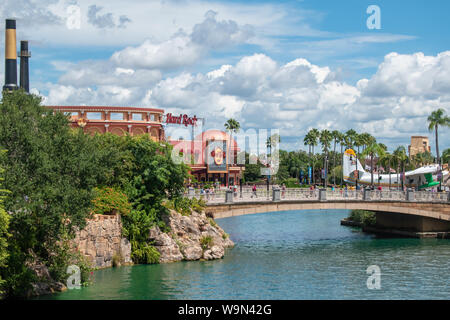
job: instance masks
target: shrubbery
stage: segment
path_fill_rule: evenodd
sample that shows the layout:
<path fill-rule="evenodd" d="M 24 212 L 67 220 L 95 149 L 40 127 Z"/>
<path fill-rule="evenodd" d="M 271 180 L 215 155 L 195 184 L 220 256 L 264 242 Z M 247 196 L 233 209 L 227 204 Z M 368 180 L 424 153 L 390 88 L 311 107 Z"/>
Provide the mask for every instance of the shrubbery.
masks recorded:
<path fill-rule="evenodd" d="M 8 256 L 7 243 L 7 238 L 10 236 L 8 232 L 9 222 L 10 218 L 6 211 L 4 210 L 3 206 L 3 202 L 4 194 L 8 191 L 0 189 L 0 268 L 5 268 Z M 4 294 L 2 289 L 5 283 L 0 274 L 0 298 Z M 3 169 L 0 168 L 0 175 L 3 173 Z M 4 180 L 0 177 L 0 188 L 1 186 L 1 181 Z"/>
<path fill-rule="evenodd" d="M 374 212 L 362 210 L 352 210 L 349 216 L 349 220 L 356 222 L 362 223 L 365 226 L 370 226 L 375 224 L 376 222 L 376 215 Z"/>
<path fill-rule="evenodd" d="M 211 236 L 205 236 L 200 239 L 200 244 L 203 250 L 205 250 L 213 246 L 213 240 Z"/>
<path fill-rule="evenodd" d="M 191 214 L 192 210 L 201 213 L 203 212 L 206 206 L 206 202 L 202 199 L 193 198 L 191 199 L 183 197 L 176 197 L 176 198 L 169 200 L 165 201 L 164 204 L 165 207 L 176 211 L 183 215 L 188 216 Z"/>
<path fill-rule="evenodd" d="M 93 200 L 93 206 L 92 210 L 93 214 L 111 214 L 118 213 L 123 216 L 125 216 L 129 214 L 131 210 L 131 204 L 130 204 L 127 196 L 122 192 L 116 190 L 116 189 L 108 187 L 101 188 L 94 188 L 96 197 Z"/>
<path fill-rule="evenodd" d="M 149 230 L 156 225 L 164 230 L 166 227 L 164 223 L 158 219 L 159 214 L 155 209 L 153 209 L 148 212 L 144 211 L 132 210 L 129 215 L 128 215 L 123 218 L 123 235 L 127 237 L 130 241 L 132 248 L 131 258 L 136 263 L 158 263 L 160 254 L 155 248 L 148 243 Z"/>

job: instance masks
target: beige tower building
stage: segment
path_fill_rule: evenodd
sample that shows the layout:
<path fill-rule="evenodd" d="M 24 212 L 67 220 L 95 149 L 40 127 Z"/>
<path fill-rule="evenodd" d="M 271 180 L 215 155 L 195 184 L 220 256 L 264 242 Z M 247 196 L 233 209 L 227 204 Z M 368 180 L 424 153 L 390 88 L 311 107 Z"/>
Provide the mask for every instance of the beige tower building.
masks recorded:
<path fill-rule="evenodd" d="M 431 148 L 429 144 L 429 140 L 428 137 L 422 136 L 412 136 L 411 139 L 411 144 L 408 148 L 409 155 L 410 157 L 420 153 L 429 152 L 431 153 Z"/>

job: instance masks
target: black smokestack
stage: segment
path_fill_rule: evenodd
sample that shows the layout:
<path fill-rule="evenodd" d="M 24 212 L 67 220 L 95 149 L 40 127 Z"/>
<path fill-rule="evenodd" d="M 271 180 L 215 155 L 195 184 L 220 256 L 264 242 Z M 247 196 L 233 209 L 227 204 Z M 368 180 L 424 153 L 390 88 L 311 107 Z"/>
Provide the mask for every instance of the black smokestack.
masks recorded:
<path fill-rule="evenodd" d="M 12 19 L 6 19 L 5 45 L 5 84 L 2 90 L 8 90 L 8 91 L 17 89 L 17 58 L 16 35 L 16 21 Z"/>
<path fill-rule="evenodd" d="M 22 88 L 27 92 L 29 92 L 29 58 L 31 57 L 31 53 L 28 50 L 28 41 L 21 41 L 20 58 L 20 88 Z"/>

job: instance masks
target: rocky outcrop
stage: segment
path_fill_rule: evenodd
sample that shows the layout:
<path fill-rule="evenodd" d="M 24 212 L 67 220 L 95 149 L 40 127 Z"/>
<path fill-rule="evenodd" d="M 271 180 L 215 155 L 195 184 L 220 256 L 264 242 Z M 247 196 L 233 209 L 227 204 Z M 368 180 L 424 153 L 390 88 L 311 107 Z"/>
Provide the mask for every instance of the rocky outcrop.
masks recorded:
<path fill-rule="evenodd" d="M 126 238 L 122 237 L 122 227 L 120 215 L 94 215 L 94 217 L 88 220 L 86 227 L 82 230 L 77 232 L 74 242 L 75 246 L 80 252 L 84 256 L 91 262 L 94 267 L 101 268 L 109 267 L 113 266 L 113 262 L 119 264 L 128 264 L 132 263 L 131 258 L 131 244 Z"/>
<path fill-rule="evenodd" d="M 55 281 L 51 276 L 47 266 L 32 252 L 32 259 L 27 264 L 27 266 L 32 272 L 36 277 L 36 282 L 31 283 L 31 287 L 26 294 L 27 297 L 42 295 L 65 291 L 67 288 L 63 283 Z"/>
<path fill-rule="evenodd" d="M 168 234 L 164 233 L 157 227 L 152 228 L 149 233 L 149 241 L 160 253 L 160 263 L 174 262 L 184 260 L 190 261 L 203 259 L 206 260 L 219 259 L 223 257 L 225 253 L 225 249 L 233 247 L 234 243 L 230 240 L 228 236 L 212 219 L 208 218 L 202 213 L 193 212 L 188 216 L 184 216 L 170 209 L 170 214 L 164 217 L 164 221 L 171 231 Z"/>

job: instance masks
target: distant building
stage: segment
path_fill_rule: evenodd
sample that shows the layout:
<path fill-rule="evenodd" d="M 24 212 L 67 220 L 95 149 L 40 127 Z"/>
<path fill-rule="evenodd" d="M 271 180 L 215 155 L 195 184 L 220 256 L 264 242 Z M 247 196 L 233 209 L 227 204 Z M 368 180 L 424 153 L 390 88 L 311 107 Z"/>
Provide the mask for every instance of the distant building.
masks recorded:
<path fill-rule="evenodd" d="M 429 140 L 428 137 L 422 136 L 412 136 L 411 139 L 411 144 L 408 148 L 408 152 L 410 157 L 415 156 L 415 155 L 420 153 L 429 152 L 431 153 L 431 148 L 429 144 Z"/>
<path fill-rule="evenodd" d="M 164 110 L 160 109 L 127 107 L 95 106 L 48 106 L 48 108 L 65 113 L 70 116 L 71 127 L 82 127 L 85 132 L 92 134 L 109 132 L 113 134 L 121 136 L 127 134 L 134 135 L 147 134 L 155 141 L 164 140 L 164 129 L 162 125 L 162 121 Z"/>
<path fill-rule="evenodd" d="M 155 141 L 166 141 L 173 145 L 191 169 L 190 173 L 200 182 L 213 182 L 225 186 L 239 184 L 246 167 L 237 163 L 237 155 L 240 150 L 235 139 L 225 132 L 218 130 L 208 130 L 198 135 L 192 140 L 175 140 L 165 136 L 164 124 L 176 124 L 186 127 L 196 125 L 197 118 L 184 115 L 176 116 L 171 113 L 164 116 L 164 110 L 151 108 L 101 106 L 47 106 L 47 108 L 62 112 L 70 117 L 70 126 L 74 128 L 81 127 L 83 131 L 92 135 L 97 134 L 110 133 L 121 136 L 128 134 L 132 136 L 143 135 L 148 135 Z"/>

